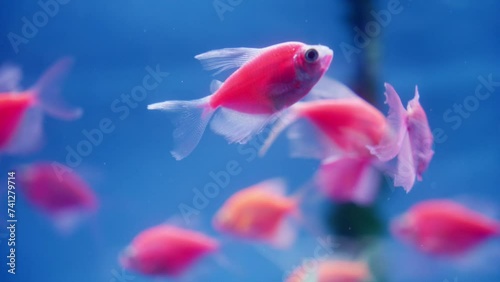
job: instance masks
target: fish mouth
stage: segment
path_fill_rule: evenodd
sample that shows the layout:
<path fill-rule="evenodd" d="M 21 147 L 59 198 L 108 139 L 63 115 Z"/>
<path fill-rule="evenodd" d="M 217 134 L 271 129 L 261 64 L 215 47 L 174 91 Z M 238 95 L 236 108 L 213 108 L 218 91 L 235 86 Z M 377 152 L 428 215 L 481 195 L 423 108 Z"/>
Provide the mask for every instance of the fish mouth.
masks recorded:
<path fill-rule="evenodd" d="M 321 65 L 325 70 L 328 69 L 333 59 L 334 55 L 334 54 L 333 50 L 326 46 L 321 45 L 317 45 L 316 48 L 320 54 L 321 59 Z"/>

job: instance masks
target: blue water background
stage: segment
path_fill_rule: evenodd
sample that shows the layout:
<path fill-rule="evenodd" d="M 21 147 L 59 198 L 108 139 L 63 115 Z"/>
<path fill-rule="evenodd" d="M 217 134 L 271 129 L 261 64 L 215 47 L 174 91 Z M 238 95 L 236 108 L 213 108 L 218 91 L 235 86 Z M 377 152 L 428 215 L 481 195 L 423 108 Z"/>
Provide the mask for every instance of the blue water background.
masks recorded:
<path fill-rule="evenodd" d="M 252 1 L 244 0 L 219 18 L 212 1 L 82 1 L 74 0 L 60 6 L 59 12 L 15 53 L 7 37 L 10 31 L 21 35 L 22 17 L 31 18 L 41 8 L 35 1 L 3 1 L 0 5 L 0 62 L 14 62 L 24 67 L 24 87 L 30 86 L 49 65 L 64 55 L 74 56 L 76 64 L 64 84 L 64 95 L 74 104 L 84 108 L 85 115 L 76 122 L 65 122 L 49 118 L 45 120 L 46 146 L 37 155 L 22 158 L 2 157 L 2 175 L 14 165 L 40 160 L 66 162 L 67 146 L 75 149 L 84 138 L 82 131 L 97 128 L 103 118 L 110 118 L 116 128 L 74 168 L 91 183 L 99 197 L 101 208 L 98 215 L 68 237 L 61 237 L 46 219 L 18 198 L 17 259 L 17 275 L 7 275 L 5 240 L 1 241 L 0 281 L 106 281 L 120 281 L 116 276 L 122 272 L 116 257 L 139 231 L 166 221 L 183 221 L 178 207 L 182 203 L 192 205 L 193 188 L 202 189 L 211 179 L 208 173 L 224 170 L 229 160 L 237 161 L 241 170 L 189 226 L 217 236 L 210 227 L 210 220 L 217 208 L 236 190 L 271 177 L 285 177 L 292 188 L 296 189 L 309 179 L 317 166 L 317 162 L 288 158 L 286 138 L 280 138 L 265 158 L 252 158 L 255 149 L 251 146 L 239 149 L 208 130 L 196 150 L 186 160 L 176 161 L 170 156 L 172 126 L 165 114 L 145 110 L 147 104 L 172 99 L 193 99 L 208 95 L 212 76 L 192 57 L 205 51 L 227 47 L 262 47 L 281 42 L 294 40 L 331 46 L 336 56 L 327 74 L 351 85 L 358 55 L 347 58 L 340 47 L 342 42 L 353 45 L 353 26 L 349 21 L 346 1 Z M 426 110 L 432 128 L 442 128 L 447 140 L 435 145 L 436 154 L 422 182 L 417 183 L 411 193 L 405 194 L 402 189 L 386 190 L 378 210 L 385 221 L 419 201 L 432 198 L 454 198 L 463 195 L 486 201 L 499 208 L 498 184 L 500 180 L 500 101 L 498 88 L 456 128 L 442 117 L 446 111 L 475 93 L 479 76 L 493 76 L 494 81 L 500 81 L 500 3 L 494 0 L 476 1 L 402 1 L 403 11 L 393 17 L 380 36 L 377 93 L 378 107 L 383 110 L 383 82 L 392 82 L 405 102 L 412 98 L 414 86 L 418 84 L 423 106 Z M 229 245 L 222 251 L 229 265 L 210 259 L 197 268 L 194 281 L 279 281 L 302 257 L 312 255 L 314 243 L 290 252 L 289 260 L 274 261 L 262 255 L 262 249 L 225 240 Z M 387 262 L 387 275 L 395 281 L 468 281 L 500 281 L 500 270 L 467 272 L 454 268 L 444 268 L 429 276 L 403 273 L 402 266 L 415 265 L 421 260 L 414 259 Z M 112 102 L 142 83 L 146 66 L 158 66 L 169 75 L 122 120 L 111 108 Z M 398 257 L 412 250 L 388 239 L 397 251 L 384 253 Z M 377 1 L 375 12 L 387 8 L 387 1 Z M 155 281 L 131 273 L 131 281 Z M 3 225 L 6 210 L 0 210 Z"/>

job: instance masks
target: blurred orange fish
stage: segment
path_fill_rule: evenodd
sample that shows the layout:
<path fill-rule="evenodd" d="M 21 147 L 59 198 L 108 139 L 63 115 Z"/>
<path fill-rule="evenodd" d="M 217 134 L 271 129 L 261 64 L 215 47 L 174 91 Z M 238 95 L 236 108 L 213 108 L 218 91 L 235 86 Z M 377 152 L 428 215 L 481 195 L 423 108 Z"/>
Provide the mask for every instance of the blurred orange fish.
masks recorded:
<path fill-rule="evenodd" d="M 495 236 L 500 236 L 500 223 L 460 204 L 450 200 L 429 200 L 414 205 L 408 212 L 392 221 L 391 226 L 392 233 L 401 240 L 412 245 L 421 251 L 428 254 L 439 256 L 461 256 L 468 252 L 486 240 Z"/>
<path fill-rule="evenodd" d="M 220 231 L 237 237 L 254 240 L 263 241 L 277 247 L 285 247 L 290 245 L 293 241 L 295 237 L 295 229 L 293 225 L 289 220 L 289 216 L 293 215 L 298 216 L 298 199 L 295 197 L 286 197 L 284 183 L 279 180 L 268 180 L 237 192 L 228 199 L 214 217 L 213 224 L 216 229 Z"/>
<path fill-rule="evenodd" d="M 0 153 L 11 154 L 19 154 L 31 152 L 39 148 L 42 135 L 43 113 L 46 113 L 54 117 L 66 120 L 72 120 L 80 117 L 82 113 L 82 109 L 71 109 L 64 104 L 59 96 L 59 88 L 62 80 L 70 68 L 71 63 L 71 59 L 62 59 L 47 70 L 33 87 L 24 91 L 18 90 L 18 83 L 21 78 L 21 72 L 19 68 L 11 66 L 4 66 L 0 68 Z"/>
<path fill-rule="evenodd" d="M 325 260 L 317 261 L 316 264 L 311 267 L 307 265 L 303 265 L 294 270 L 290 276 L 286 280 L 286 282 L 367 282 L 372 280 L 372 276 L 368 266 L 364 261 L 358 261 L 336 260 L 330 259 L 332 260 Z"/>
<path fill-rule="evenodd" d="M 125 269 L 152 276 L 178 276 L 182 274 L 198 260 L 202 257 L 219 249 L 219 244 L 216 240 L 198 232 L 170 225 L 160 225 L 148 229 L 142 232 L 135 237 L 132 242 L 120 256 L 119 260 L 121 264 Z"/>
<path fill-rule="evenodd" d="M 96 196 L 90 187 L 82 178 L 69 168 L 61 164 L 54 162 L 50 163 L 46 162 L 39 162 L 31 165 L 22 170 L 19 174 L 19 179 L 23 194 L 30 203 L 35 207 L 51 217 L 62 231 L 70 231 L 75 225 L 82 215 L 95 212 L 98 207 L 98 201 Z"/>

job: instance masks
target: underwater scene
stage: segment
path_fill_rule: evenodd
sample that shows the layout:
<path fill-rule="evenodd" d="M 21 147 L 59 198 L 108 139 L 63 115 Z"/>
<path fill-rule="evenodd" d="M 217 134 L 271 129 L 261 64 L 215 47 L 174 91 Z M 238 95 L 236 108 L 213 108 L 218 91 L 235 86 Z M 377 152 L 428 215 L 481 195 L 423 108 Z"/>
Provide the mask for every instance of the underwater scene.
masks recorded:
<path fill-rule="evenodd" d="M 0 15 L 0 282 L 70 281 L 137 282 L 179 281 L 184 282 L 500 282 L 500 23 L 500 1 L 441 0 L 435 1 L 409 0 L 300 0 L 120 1 L 41 0 L 35 1 L 1 1 Z"/>

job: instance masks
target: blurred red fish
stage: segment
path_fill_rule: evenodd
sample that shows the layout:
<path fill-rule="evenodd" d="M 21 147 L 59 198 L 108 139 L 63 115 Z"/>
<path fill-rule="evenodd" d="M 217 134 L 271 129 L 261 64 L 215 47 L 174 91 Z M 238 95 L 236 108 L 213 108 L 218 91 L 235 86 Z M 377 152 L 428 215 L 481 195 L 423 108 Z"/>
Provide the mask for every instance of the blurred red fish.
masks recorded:
<path fill-rule="evenodd" d="M 421 251 L 428 254 L 439 256 L 462 256 L 480 244 L 488 239 L 496 236 L 500 236 L 500 223 L 460 204 L 450 200 L 429 200 L 414 205 L 408 212 L 392 221 L 391 228 L 392 232 L 395 236 L 403 241 L 412 245 Z"/>
<path fill-rule="evenodd" d="M 358 261 L 336 260 L 330 259 L 332 260 L 325 260 L 317 261 L 313 268 L 306 265 L 299 266 L 287 279 L 286 282 L 367 282 L 372 280 L 372 276 L 368 266 L 364 261 Z"/>
<path fill-rule="evenodd" d="M 52 218 L 58 226 L 64 230 L 69 230 L 75 225 L 80 216 L 86 213 L 91 213 L 96 211 L 98 207 L 98 201 L 94 193 L 87 183 L 82 178 L 69 168 L 56 162 L 50 163 L 43 162 L 34 164 L 22 170 L 19 174 L 19 178 L 23 194 L 28 201 L 35 207 Z"/>
<path fill-rule="evenodd" d="M 408 113 L 404 109 L 398 95 L 390 85 L 386 83 L 386 94 L 390 110 L 387 118 L 377 109 L 359 97 L 344 85 L 324 77 L 311 92 L 312 101 L 301 102 L 294 105 L 281 118 L 261 149 L 260 155 L 263 155 L 282 131 L 288 128 L 288 137 L 291 143 L 291 155 L 297 157 L 309 157 L 321 159 L 322 163 L 315 178 L 319 188 L 334 200 L 341 202 L 354 202 L 364 204 L 372 202 L 378 186 L 378 177 L 377 169 L 385 172 L 394 178 L 395 186 L 401 186 L 410 192 L 416 177 L 421 180 L 421 175 L 428 165 L 432 156 L 432 137 L 424 111 L 418 102 L 418 91 L 414 100 L 410 101 Z M 385 163 L 398 156 L 398 161 L 395 169 Z"/>
<path fill-rule="evenodd" d="M 294 228 L 288 217 L 299 214 L 298 207 L 298 200 L 294 197 L 286 197 L 284 184 L 278 180 L 268 180 L 249 187 L 237 192 L 228 199 L 214 217 L 213 224 L 216 229 L 220 231 L 237 237 L 254 240 L 264 241 L 278 247 L 285 247 L 290 245 L 293 241 L 295 233 Z"/>
<path fill-rule="evenodd" d="M 178 276 L 182 274 L 198 260 L 202 257 L 219 249 L 219 243 L 215 240 L 201 233 L 169 225 L 161 225 L 146 230 L 137 235 L 119 258 L 121 264 L 125 269 L 152 276 Z"/>
<path fill-rule="evenodd" d="M 18 83 L 21 78 L 21 72 L 19 68 L 11 66 L 3 66 L 0 70 L 0 153 L 11 154 L 17 154 L 28 153 L 38 149 L 42 135 L 43 113 L 46 113 L 54 117 L 66 120 L 72 120 L 81 116 L 81 109 L 71 109 L 63 103 L 59 96 L 59 88 L 62 80 L 70 68 L 71 63 L 71 59 L 62 59 L 47 70 L 33 87 L 24 91 L 18 90 Z"/>
<path fill-rule="evenodd" d="M 304 97 L 319 80 L 328 69 L 333 57 L 333 51 L 327 47 L 319 45 L 309 45 L 299 42 L 287 42 L 260 49 L 252 48 L 231 48 L 211 51 L 196 56 L 207 69 L 222 71 L 233 68 L 239 68 L 223 83 L 219 81 L 213 81 L 211 88 L 213 94 L 202 99 L 191 101 L 169 101 L 149 105 L 147 109 L 154 109 L 181 112 L 181 117 L 176 122 L 177 127 L 174 132 L 175 147 L 171 154 L 179 160 L 189 155 L 199 142 L 205 128 L 215 113 L 211 126 L 212 130 L 226 137 L 229 142 L 245 143 L 276 118 L 276 114 L 287 108 Z"/>

